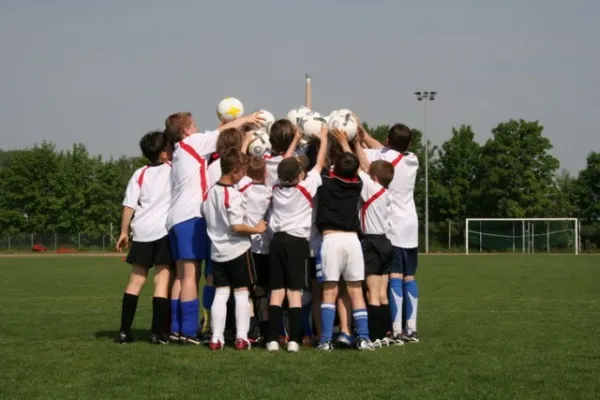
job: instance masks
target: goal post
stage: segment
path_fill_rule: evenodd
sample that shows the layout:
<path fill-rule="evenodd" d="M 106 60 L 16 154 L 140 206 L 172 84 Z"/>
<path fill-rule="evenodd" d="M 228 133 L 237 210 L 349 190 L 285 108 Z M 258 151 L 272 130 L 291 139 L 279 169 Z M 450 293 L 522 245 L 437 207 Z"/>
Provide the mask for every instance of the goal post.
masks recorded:
<path fill-rule="evenodd" d="M 544 253 L 564 253 L 579 254 L 579 222 L 577 218 L 466 218 L 465 223 L 465 244 L 466 254 L 477 253 L 521 253 L 525 254 Z"/>

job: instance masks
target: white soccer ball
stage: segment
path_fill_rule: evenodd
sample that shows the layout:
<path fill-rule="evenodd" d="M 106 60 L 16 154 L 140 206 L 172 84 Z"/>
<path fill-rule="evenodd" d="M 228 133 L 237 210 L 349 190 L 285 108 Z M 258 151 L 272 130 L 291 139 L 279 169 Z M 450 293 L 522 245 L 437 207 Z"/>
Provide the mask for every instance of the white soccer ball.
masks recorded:
<path fill-rule="evenodd" d="M 350 109 L 344 108 L 342 109 L 341 109 L 334 111 L 336 115 L 337 114 L 352 114 L 352 111 Z"/>
<path fill-rule="evenodd" d="M 262 130 L 257 130 L 253 132 L 253 138 L 248 147 L 247 153 L 251 156 L 261 157 L 268 152 L 271 151 L 271 144 L 269 139 L 269 135 L 266 131 Z"/>
<path fill-rule="evenodd" d="M 232 97 L 227 97 L 220 101 L 217 107 L 217 114 L 220 120 L 225 121 L 231 121 L 236 119 L 242 116 L 244 112 L 244 108 L 242 102 L 236 98 Z"/>
<path fill-rule="evenodd" d="M 351 113 L 342 114 L 338 113 L 330 119 L 328 124 L 330 132 L 334 129 L 339 129 L 345 131 L 347 135 L 348 141 L 352 141 L 356 135 L 358 130 L 358 125 L 355 119 Z"/>
<path fill-rule="evenodd" d="M 286 117 L 287 121 L 288 120 L 295 126 L 297 125 L 299 116 L 298 111 L 297 109 L 293 109 L 289 111 Z"/>
<path fill-rule="evenodd" d="M 299 128 L 302 134 L 303 134 L 307 137 L 315 136 L 319 134 L 322 128 L 326 123 L 325 119 L 317 112 L 311 112 L 299 118 L 298 123 Z"/>
<path fill-rule="evenodd" d="M 275 122 L 275 118 L 272 113 L 266 110 L 259 110 L 258 112 L 260 117 L 261 117 L 265 120 L 261 123 L 261 127 L 262 127 L 264 131 L 268 133 L 270 130 L 271 125 Z"/>
<path fill-rule="evenodd" d="M 297 110 L 300 117 L 304 116 L 313 111 L 309 108 L 305 106 L 302 106 L 297 109 Z"/>

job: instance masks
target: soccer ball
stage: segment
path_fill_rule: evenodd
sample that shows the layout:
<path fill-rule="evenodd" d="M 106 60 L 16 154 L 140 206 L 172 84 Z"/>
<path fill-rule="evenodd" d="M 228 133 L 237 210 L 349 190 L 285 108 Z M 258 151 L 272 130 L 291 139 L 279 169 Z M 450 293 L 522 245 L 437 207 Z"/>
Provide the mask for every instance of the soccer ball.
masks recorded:
<path fill-rule="evenodd" d="M 304 116 L 300 117 L 298 121 L 298 125 L 301 132 L 307 137 L 315 136 L 319 134 L 323 126 L 326 122 L 325 120 L 319 113 L 311 111 Z"/>
<path fill-rule="evenodd" d="M 289 111 L 286 117 L 287 121 L 288 120 L 295 126 L 297 125 L 299 117 L 298 110 L 299 109 L 293 109 Z"/>
<path fill-rule="evenodd" d="M 350 109 L 344 108 L 339 110 L 334 111 L 336 115 L 337 114 L 352 114 L 352 111 Z"/>
<path fill-rule="evenodd" d="M 264 117 L 264 121 L 261 124 L 262 127 L 264 131 L 268 133 L 270 130 L 271 125 L 275 122 L 275 118 L 274 118 L 273 114 L 266 110 L 259 110 L 258 112 L 263 119 Z"/>
<path fill-rule="evenodd" d="M 251 156 L 261 157 L 265 154 L 271 150 L 271 144 L 269 140 L 269 136 L 267 132 L 263 130 L 257 130 L 253 132 L 253 138 L 248 147 L 247 153 Z"/>
<path fill-rule="evenodd" d="M 236 98 L 231 97 L 227 97 L 220 101 L 217 107 L 217 114 L 220 120 L 225 121 L 231 121 L 238 118 L 242 116 L 244 112 L 244 107 L 240 100 Z"/>
<path fill-rule="evenodd" d="M 330 132 L 331 131 L 336 128 L 345 131 L 347 135 L 348 141 L 352 141 L 356 135 L 358 130 L 358 125 L 355 119 L 351 113 L 342 114 L 338 113 L 330 119 L 328 124 Z"/>

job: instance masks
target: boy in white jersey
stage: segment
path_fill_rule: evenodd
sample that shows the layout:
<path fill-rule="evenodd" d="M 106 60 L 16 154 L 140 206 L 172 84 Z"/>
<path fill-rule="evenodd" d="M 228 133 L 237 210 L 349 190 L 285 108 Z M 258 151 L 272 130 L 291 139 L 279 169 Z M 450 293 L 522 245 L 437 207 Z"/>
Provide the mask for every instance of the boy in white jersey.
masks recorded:
<path fill-rule="evenodd" d="M 266 231 L 266 223 L 263 219 L 253 226 L 246 225 L 246 211 L 243 196 L 234 187 L 246 173 L 248 157 L 237 149 L 229 149 L 220 158 L 222 175 L 218 182 L 210 189 L 208 197 L 203 206 L 203 211 L 207 221 L 207 231 L 211 241 L 211 258 L 213 262 L 213 275 L 216 292 L 211 311 L 211 322 L 213 333 L 209 346 L 211 350 L 221 350 L 224 345 L 224 335 L 227 313 L 227 302 L 230 296 L 230 287 L 234 288 L 235 304 L 236 334 L 235 348 L 239 350 L 249 350 L 251 346 L 248 337 L 250 319 L 249 314 L 249 287 L 255 283 L 255 271 L 250 250 L 252 246 L 250 235 L 261 234 Z"/>
<path fill-rule="evenodd" d="M 267 154 L 263 157 L 266 162 L 266 185 L 272 187 L 278 182 L 277 169 L 280 162 L 285 158 L 301 154 L 295 150 L 301 139 L 298 129 L 288 119 L 282 119 L 273 123 L 270 128 L 269 134 L 269 138 L 272 148 L 271 153 Z"/>
<path fill-rule="evenodd" d="M 390 319 L 387 291 L 388 279 L 393 258 L 393 250 L 391 242 L 386 235 L 389 229 L 388 216 L 391 199 L 387 189 L 394 176 L 394 166 L 389 162 L 382 160 L 373 161 L 370 165 L 359 139 L 354 144 L 354 150 L 360 162 L 359 176 L 363 182 L 363 188 L 361 194 L 362 203 L 359 213 L 362 235 L 361 244 L 364 258 L 367 290 L 367 306 L 369 317 L 369 332 L 375 347 L 388 346 L 390 341 L 387 337 L 387 333 Z M 346 152 L 351 150 L 346 137 L 336 137 Z"/>
<path fill-rule="evenodd" d="M 269 246 L 270 240 L 267 232 L 263 233 L 252 235 L 252 255 L 257 276 L 252 292 L 254 303 L 254 311 L 250 324 L 250 339 L 256 341 L 262 338 L 266 338 L 268 327 L 268 300 L 267 296 L 269 292 L 268 286 L 269 268 Z M 265 219 L 271 201 L 272 191 L 265 183 L 265 161 L 258 157 L 250 157 L 246 175 L 238 184 L 238 188 L 244 199 L 246 206 L 246 223 L 252 227 Z"/>
<path fill-rule="evenodd" d="M 302 163 L 295 157 L 285 158 L 278 166 L 278 184 L 273 188 L 272 203 L 269 224 L 274 233 L 269 252 L 269 284 L 271 291 L 269 311 L 269 326 L 267 344 L 267 351 L 277 351 L 279 347 L 278 338 L 279 324 L 282 319 L 282 305 L 286 295 L 289 303 L 288 315 L 290 340 L 287 345 L 288 352 L 297 352 L 302 339 L 301 319 L 302 311 L 301 292 L 308 285 L 307 268 L 310 252 L 308 240 L 312 223 L 313 199 L 322 181 L 320 174 L 324 164 L 327 148 L 327 135 L 328 129 L 326 124 L 320 132 L 320 145 L 316 164 L 305 176 Z"/>
<path fill-rule="evenodd" d="M 171 153 L 171 146 L 164 134 L 158 130 L 142 136 L 140 147 L 144 157 L 148 159 L 149 164 L 135 171 L 127 186 L 123 206 L 121 233 L 116 245 L 118 252 L 128 247 L 130 225 L 133 236 L 133 241 L 126 260 L 132 267 L 131 275 L 122 300 L 121 325 L 119 335 L 115 342 L 126 343 L 134 341 L 131 329 L 137 306 L 139 294 L 146 280 L 150 268 L 155 267 L 154 283 L 153 312 L 151 332 L 151 343 L 164 344 L 168 342 L 168 335 L 165 329 L 169 316 L 169 302 L 168 297 L 171 265 L 172 265 L 167 232 L 165 225 L 171 197 L 170 175 L 171 171 L 170 161 Z"/>
<path fill-rule="evenodd" d="M 384 160 L 390 162 L 394 167 L 394 177 L 389 186 L 391 202 L 388 237 L 393 245 L 393 260 L 391 269 L 389 286 L 391 315 L 392 315 L 393 341 L 398 344 L 402 341 L 407 342 L 418 342 L 417 325 L 418 288 L 414 278 L 417 267 L 418 239 L 418 218 L 414 201 L 414 188 L 419 165 L 417 155 L 407 151 L 411 144 L 411 131 L 406 125 L 396 124 L 389 129 L 386 148 L 365 132 L 362 132 L 364 142 L 372 150 L 364 150 L 370 162 Z M 402 321 L 403 305 L 405 310 L 406 330 L 403 331 Z M 407 303 L 402 304 L 405 298 Z"/>
<path fill-rule="evenodd" d="M 197 336 L 199 310 L 197 280 L 197 272 L 202 260 L 207 258 L 208 247 L 205 220 L 201 214 L 201 207 L 208 194 L 207 167 L 207 158 L 215 151 L 219 133 L 231 128 L 238 128 L 247 123 L 259 123 L 262 119 L 255 113 L 235 120 L 221 126 L 216 131 L 199 134 L 191 113 L 177 113 L 168 117 L 165 124 L 167 137 L 174 145 L 171 180 L 172 184 L 172 199 L 167 219 L 167 225 L 173 258 L 177 265 L 177 281 L 173 288 L 180 286 L 179 299 L 174 294 L 171 303 L 171 339 L 195 345 L 202 343 Z"/>
<path fill-rule="evenodd" d="M 211 188 L 221 177 L 220 155 L 225 153 L 229 149 L 237 149 L 244 153 L 246 152 L 248 146 L 252 139 L 252 135 L 246 134 L 245 136 L 240 129 L 230 128 L 222 132 L 219 136 L 216 146 L 216 152 L 209 156 L 207 172 L 208 187 Z M 210 329 L 210 312 L 215 294 L 215 287 L 213 282 L 212 269 L 212 261 L 207 255 L 205 263 L 205 284 L 203 288 L 202 301 L 202 323 L 200 336 L 202 343 L 209 343 L 212 335 Z M 197 277 L 198 284 L 200 279 L 200 273 Z"/>

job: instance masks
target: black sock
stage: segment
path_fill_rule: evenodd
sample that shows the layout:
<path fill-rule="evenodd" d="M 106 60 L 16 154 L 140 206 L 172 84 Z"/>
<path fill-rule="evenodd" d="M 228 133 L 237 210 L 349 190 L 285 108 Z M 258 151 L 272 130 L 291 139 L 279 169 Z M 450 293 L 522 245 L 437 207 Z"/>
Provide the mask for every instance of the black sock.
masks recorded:
<path fill-rule="evenodd" d="M 170 303 L 169 299 L 165 298 L 157 297 L 153 297 L 153 310 L 152 323 L 151 330 L 153 334 L 159 335 L 165 333 L 166 321 L 170 312 Z"/>
<path fill-rule="evenodd" d="M 253 317 L 250 317 L 250 329 L 254 329 L 258 324 L 258 321 L 256 317 L 255 316 L 251 316 Z"/>
<path fill-rule="evenodd" d="M 289 307 L 288 310 L 289 332 L 290 341 L 293 341 L 297 343 L 302 343 L 302 321 L 301 323 L 302 315 L 302 307 Z"/>
<path fill-rule="evenodd" d="M 382 328 L 381 328 L 385 336 L 388 332 L 392 332 L 392 320 L 391 315 L 390 308 L 389 304 L 382 304 L 381 307 L 382 324 Z"/>
<path fill-rule="evenodd" d="M 282 307 L 278 306 L 269 306 L 269 314 L 267 342 L 278 341 L 279 332 L 282 319 Z"/>
<path fill-rule="evenodd" d="M 381 323 L 380 319 L 381 317 L 381 312 L 380 314 L 381 306 L 367 305 L 368 315 L 368 321 L 369 337 L 373 340 L 380 339 L 379 335 Z"/>
<path fill-rule="evenodd" d="M 126 293 L 124 293 L 122 301 L 122 305 L 121 322 L 120 332 L 131 333 L 131 329 L 134 317 L 136 312 L 138 300 L 138 296 Z"/>
<path fill-rule="evenodd" d="M 261 336 L 263 339 L 263 340 L 267 338 L 269 329 L 269 320 L 265 320 L 267 321 L 262 321 L 259 323 L 260 333 L 261 331 Z"/>

